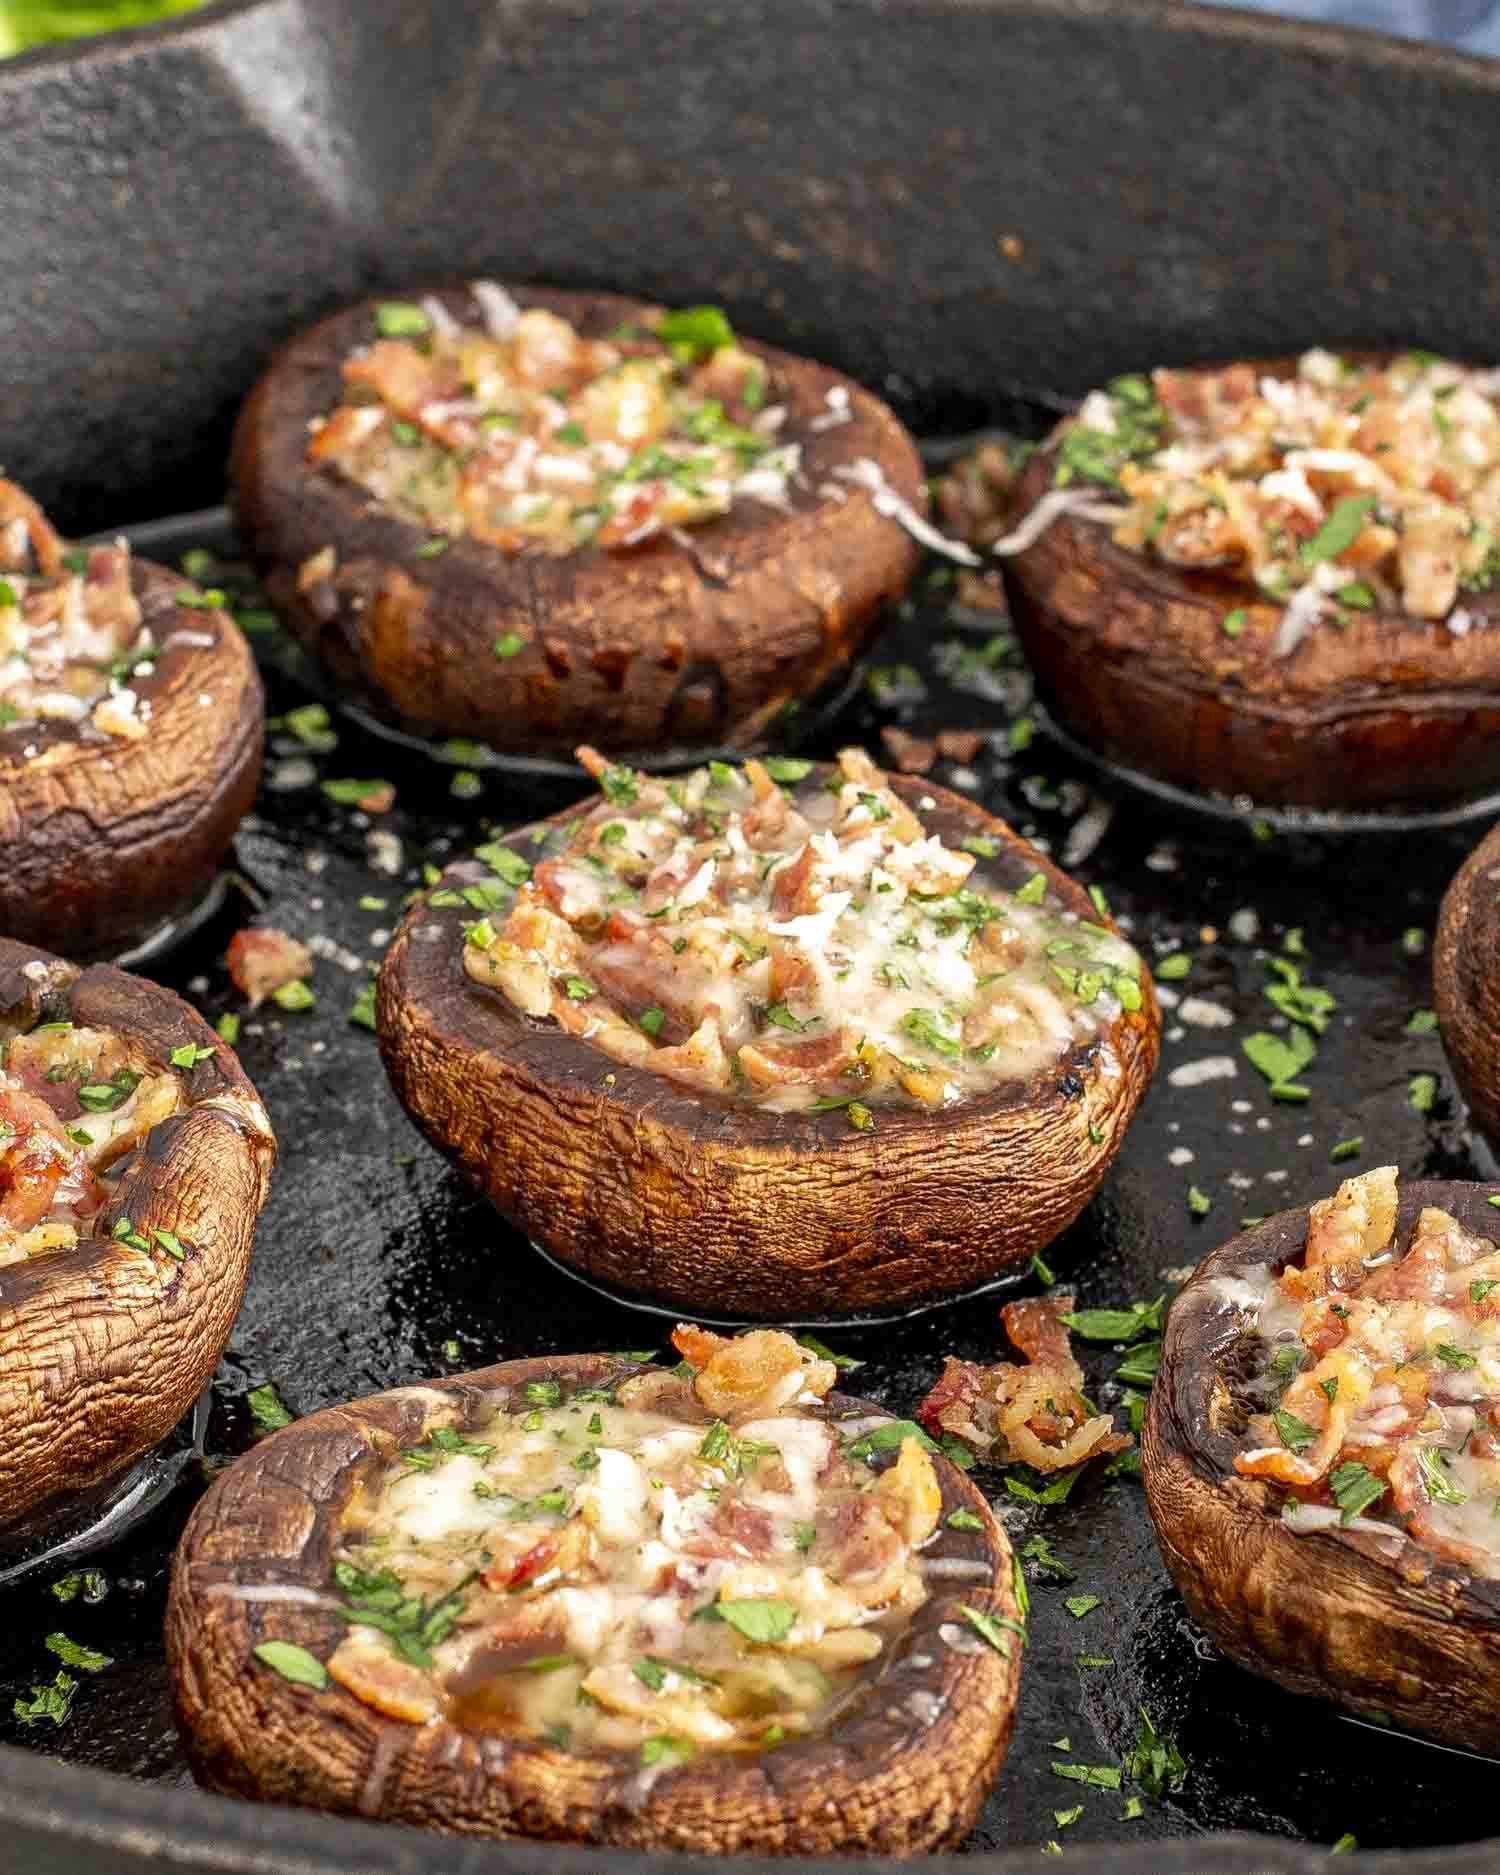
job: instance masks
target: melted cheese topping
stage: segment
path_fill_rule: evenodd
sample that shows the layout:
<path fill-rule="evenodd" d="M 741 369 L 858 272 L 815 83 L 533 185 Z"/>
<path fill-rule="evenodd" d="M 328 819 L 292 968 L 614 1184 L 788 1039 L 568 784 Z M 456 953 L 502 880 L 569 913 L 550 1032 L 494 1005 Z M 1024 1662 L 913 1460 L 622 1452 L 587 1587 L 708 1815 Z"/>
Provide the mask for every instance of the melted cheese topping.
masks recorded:
<path fill-rule="evenodd" d="M 0 512 L 0 729 L 43 723 L 77 726 L 83 734 L 135 740 L 148 734 L 150 707 L 132 687 L 132 680 L 149 673 L 158 651 L 131 587 L 129 549 L 125 542 L 64 556 L 52 572 L 36 570 L 28 549 L 25 523 L 5 525 Z"/>
<path fill-rule="evenodd" d="M 112 1033 L 60 1023 L 46 1025 L 7 1042 L 0 1057 L 0 1267 L 44 1251 L 68 1248 L 82 1237 L 109 1195 L 102 1175 L 183 1103 L 178 1075 L 159 1071 Z"/>
<path fill-rule="evenodd" d="M 858 1126 L 872 1103 L 946 1104 L 1039 1072 L 1141 1001 L 1139 958 L 1114 934 L 1050 903 L 1041 873 L 1015 891 L 972 882 L 977 860 L 998 857 L 997 844 L 981 836 L 957 851 L 929 833 L 864 754 L 845 750 L 832 783 L 791 791 L 812 763 L 774 762 L 785 788 L 758 762 L 700 770 L 680 782 L 661 783 L 582 752 L 606 791 L 603 803 L 571 824 L 560 846 L 525 879 L 506 918 L 481 920 L 466 931 L 465 969 L 530 1016 L 550 1019 L 609 1054 L 709 1091 L 734 1094 L 781 1111 L 843 1105 Z M 514 880 L 529 870 L 512 849 L 489 849 L 492 862 Z"/>
<path fill-rule="evenodd" d="M 433 531 L 432 551 L 465 534 L 509 552 L 569 553 L 586 544 L 628 549 L 659 533 L 727 513 L 738 499 L 784 507 L 800 462 L 800 446 L 781 441 L 785 410 L 769 402 L 765 366 L 737 346 L 723 316 L 706 307 L 664 317 L 655 327 L 628 323 L 606 340 L 588 339 L 551 311 L 516 308 L 492 285 L 481 299 L 490 315 L 488 330 L 459 326 L 437 302 L 378 308 L 383 336 L 344 361 L 345 401 L 312 425 L 308 462 L 342 472 L 414 525 Z"/>
<path fill-rule="evenodd" d="M 818 1399 L 805 1385 L 797 1403 L 712 1420 L 689 1380 L 654 1370 L 607 1389 L 546 1380 L 494 1398 L 463 1433 L 442 1427 L 379 1473 L 352 1512 L 334 1575 L 350 1630 L 328 1664 L 332 1677 L 379 1710 L 418 1722 L 444 1715 L 465 1726 L 545 1738 L 568 1749 L 638 1750 L 644 1763 L 670 1764 L 696 1750 L 759 1750 L 828 1725 L 928 1595 L 915 1551 L 935 1533 L 942 1497 L 928 1454 L 908 1436 L 896 1466 L 878 1475 L 863 1458 L 874 1421 L 860 1421 L 864 1444 L 799 1403 Z M 818 1382 L 817 1366 L 787 1335 L 761 1330 L 723 1348 L 731 1362 L 786 1344 L 794 1377 Z"/>
<path fill-rule="evenodd" d="M 1290 603 L 1274 649 L 1288 655 L 1318 620 L 1377 606 L 1448 624 L 1460 636 L 1475 622 L 1461 604 L 1465 593 L 1489 589 L 1500 568 L 1500 376 L 1414 351 L 1378 368 L 1316 350 L 1303 354 L 1291 379 L 1261 376 L 1243 362 L 1219 371 L 1156 371 L 1150 380 L 1128 377 L 1090 395 L 1060 440 L 1057 480 L 1090 480 L 1117 488 L 1129 504 L 1116 518 L 1114 540 L 1174 565 L 1240 574 L 1271 601 Z"/>
<path fill-rule="evenodd" d="M 1441 1209 L 1424 1208 L 1404 1256 L 1395 1251 L 1396 1172 L 1387 1166 L 1344 1182 L 1335 1197 L 1312 1206 L 1305 1255 L 1277 1276 L 1261 1266 L 1221 1288 L 1222 1299 L 1248 1311 L 1266 1354 L 1256 1387 L 1267 1410 L 1254 1418 L 1236 1470 L 1287 1486 L 1286 1520 L 1295 1532 L 1339 1525 L 1410 1540 L 1482 1577 L 1500 1577 L 1500 1246 L 1467 1230 Z"/>

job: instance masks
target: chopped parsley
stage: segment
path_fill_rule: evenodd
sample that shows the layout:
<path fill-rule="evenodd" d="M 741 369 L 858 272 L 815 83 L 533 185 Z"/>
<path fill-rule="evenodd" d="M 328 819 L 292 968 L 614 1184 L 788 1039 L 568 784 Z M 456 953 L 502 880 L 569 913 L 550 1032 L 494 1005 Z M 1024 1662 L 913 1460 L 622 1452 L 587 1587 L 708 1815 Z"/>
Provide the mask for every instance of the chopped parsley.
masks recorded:
<path fill-rule="evenodd" d="M 1317 1429 L 1284 1408 L 1278 1407 L 1273 1412 L 1272 1417 L 1283 1444 L 1294 1453 L 1299 1454 L 1307 1449 L 1317 1437 Z"/>
<path fill-rule="evenodd" d="M 743 1598 L 718 1601 L 716 1605 L 718 1618 L 727 1623 L 748 1640 L 762 1644 L 775 1644 L 784 1640 L 791 1631 L 797 1616 L 796 1604 L 776 1598 Z"/>
<path fill-rule="evenodd" d="M 33 1685 L 30 1699 L 16 1698 L 13 1704 L 14 1717 L 21 1723 L 29 1727 L 46 1720 L 60 1727 L 68 1717 L 78 1682 L 67 1671 L 60 1670 L 54 1680 L 44 1685 Z"/>
<path fill-rule="evenodd" d="M 1173 1736 L 1159 1733 L 1147 1710 L 1143 1706 L 1139 1710 L 1140 1721 L 1134 1748 L 1125 1762 L 1125 1770 L 1152 1803 L 1160 1803 L 1167 1793 L 1179 1791 L 1186 1781 L 1189 1768 Z"/>
<path fill-rule="evenodd" d="M 289 1682 L 320 1691 L 326 1688 L 329 1677 L 324 1663 L 307 1650 L 295 1644 L 275 1640 L 262 1643 L 253 1649 L 254 1657 Z"/>
<path fill-rule="evenodd" d="M 189 1071 L 200 1063 L 213 1057 L 217 1052 L 216 1048 L 189 1043 L 173 1050 L 169 1057 L 170 1064 L 174 1067 Z"/>
<path fill-rule="evenodd" d="M 90 1673 L 97 1673 L 114 1663 L 112 1657 L 95 1651 L 74 1641 L 64 1633 L 54 1632 L 46 1637 L 44 1645 L 66 1666 Z"/>
<path fill-rule="evenodd" d="M 385 338 L 407 338 L 425 336 L 430 330 L 430 320 L 419 305 L 403 302 L 384 302 L 375 307 L 375 319 L 378 333 Z"/>
<path fill-rule="evenodd" d="M 1004 1656 L 1009 1656 L 1011 1650 L 1005 1629 L 1013 1632 L 1025 1640 L 1026 1632 L 1022 1624 L 1002 1614 L 992 1614 L 960 1602 L 959 1611 L 968 1623 L 990 1647 Z"/>
<path fill-rule="evenodd" d="M 283 1400 L 275 1384 L 269 1381 L 245 1394 L 246 1405 L 257 1428 L 266 1432 L 278 1430 L 292 1424 L 296 1416 Z"/>
<path fill-rule="evenodd" d="M 1375 497 L 1370 494 L 1342 498 L 1334 507 L 1314 537 L 1300 544 L 1297 552 L 1298 562 L 1305 568 L 1312 568 L 1328 560 L 1336 559 L 1354 543 L 1364 528 L 1367 516 L 1375 504 Z"/>

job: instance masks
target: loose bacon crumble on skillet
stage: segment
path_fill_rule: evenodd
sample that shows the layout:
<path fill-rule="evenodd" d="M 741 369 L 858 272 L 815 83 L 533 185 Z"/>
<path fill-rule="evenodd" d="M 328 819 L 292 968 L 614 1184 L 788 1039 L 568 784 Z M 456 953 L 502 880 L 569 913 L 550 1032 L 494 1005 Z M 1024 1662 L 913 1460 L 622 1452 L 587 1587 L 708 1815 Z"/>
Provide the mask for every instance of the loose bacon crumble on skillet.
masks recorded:
<path fill-rule="evenodd" d="M 935 1437 L 957 1437 L 988 1461 L 1000 1465 L 1023 1463 L 1042 1473 L 1067 1470 L 1092 1458 L 1121 1452 L 1134 1446 L 1132 1435 L 1116 1432 L 1111 1415 L 1096 1413 L 1081 1392 L 1085 1376 L 1073 1354 L 1066 1318 L 1073 1313 L 1074 1297 L 1059 1293 L 1007 1304 L 1000 1310 L 1008 1337 L 1026 1357 L 1024 1365 L 1004 1361 L 988 1367 L 947 1356 L 943 1373 L 921 1404 L 918 1417 Z"/>

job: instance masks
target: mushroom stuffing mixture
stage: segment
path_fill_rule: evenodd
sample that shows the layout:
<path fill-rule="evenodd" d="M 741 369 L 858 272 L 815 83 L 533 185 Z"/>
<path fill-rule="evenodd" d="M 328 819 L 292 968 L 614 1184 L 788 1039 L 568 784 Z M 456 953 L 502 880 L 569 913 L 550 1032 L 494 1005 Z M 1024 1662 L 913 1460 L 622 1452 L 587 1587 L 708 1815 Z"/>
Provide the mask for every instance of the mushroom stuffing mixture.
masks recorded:
<path fill-rule="evenodd" d="M 69 551 L 36 504 L 13 483 L 0 479 L 0 731 L 39 723 L 74 726 L 100 736 L 138 740 L 149 733 L 149 706 L 131 686 L 131 679 L 149 673 L 159 652 L 132 589 L 129 547 L 121 540 L 111 546 Z"/>
<path fill-rule="evenodd" d="M 1057 485 L 1083 480 L 1117 489 L 1128 504 L 1113 517 L 1116 542 L 1184 568 L 1241 574 L 1283 611 L 1274 650 L 1288 655 L 1319 619 L 1382 607 L 1445 623 L 1454 637 L 1471 629 L 1463 592 L 1488 591 L 1500 564 L 1500 372 L 1473 371 L 1428 353 L 1406 353 L 1381 367 L 1310 350 L 1286 380 L 1238 363 L 1218 371 L 1153 371 L 1150 378 L 1124 377 L 1090 394 L 1057 443 Z M 1232 637 L 1248 623 L 1232 616 Z"/>
<path fill-rule="evenodd" d="M 182 1088 L 178 1074 L 156 1068 L 111 1032 L 51 1022 L 8 1040 L 0 1051 L 0 1267 L 39 1253 L 68 1248 L 89 1234 L 91 1222 L 108 1198 L 104 1175 L 159 1123 L 182 1107 Z M 159 1245 L 175 1256 L 173 1242 Z"/>
<path fill-rule="evenodd" d="M 652 325 L 626 323 L 603 339 L 584 338 L 567 320 L 540 308 L 523 311 L 494 283 L 477 282 L 472 290 L 484 313 L 484 329 L 460 325 L 436 299 L 378 307 L 378 338 L 343 362 L 344 401 L 313 426 L 307 461 L 347 475 L 407 522 L 432 530 L 431 553 L 464 534 L 509 553 L 565 554 L 587 545 L 619 549 L 729 511 L 742 498 L 784 507 L 800 462 L 800 445 L 782 440 L 786 416 L 762 362 L 738 346 L 723 313 L 705 306 L 664 314 Z"/>
<path fill-rule="evenodd" d="M 1402 1536 L 1482 1577 L 1500 1578 L 1500 1245 L 1469 1231 L 1443 1210 L 1425 1207 L 1404 1255 L 1393 1244 L 1398 1192 L 1394 1166 L 1346 1180 L 1334 1197 L 1312 1205 L 1305 1256 L 1275 1277 L 1267 1267 L 1220 1280 L 1229 1299 L 1255 1310 L 1255 1331 L 1270 1354 L 1259 1387 L 1274 1404 L 1251 1422 L 1252 1446 L 1234 1458 L 1237 1472 L 1286 1486 L 1285 1521 L 1298 1534 L 1337 1526 L 1397 1540 Z"/>
<path fill-rule="evenodd" d="M 780 1111 L 844 1108 L 852 1125 L 867 1129 L 880 1102 L 936 1107 L 1039 1072 L 1142 1001 L 1139 958 L 1113 931 L 1056 908 L 1039 871 L 1015 889 L 971 882 L 978 862 L 998 857 L 998 842 L 975 836 L 955 850 L 925 827 L 862 751 L 845 749 L 825 786 L 806 760 L 713 764 L 674 782 L 658 781 L 580 750 L 605 799 L 564 828 L 561 845 L 532 869 L 514 847 L 480 849 L 507 882 L 520 885 L 506 916 L 484 917 L 465 930 L 464 969 L 531 1017 L 549 1019 L 618 1060 L 646 1067 L 696 1089 L 736 1095 Z"/>
<path fill-rule="evenodd" d="M 352 1504 L 332 1584 L 349 1631 L 328 1663 L 329 1675 L 373 1708 L 416 1724 L 443 1716 L 472 1728 L 517 1732 L 567 1748 L 638 1751 L 644 1764 L 675 1762 L 698 1750 L 762 1750 L 828 1725 L 928 1596 L 918 1552 L 937 1531 L 943 1496 L 923 1434 L 883 1415 L 842 1421 L 814 1413 L 834 1382 L 835 1368 L 781 1331 L 757 1330 L 734 1340 L 684 1326 L 672 1335 L 685 1366 L 639 1373 L 602 1387 L 542 1378 L 498 1398 L 489 1421 L 465 1432 L 440 1427 L 385 1468 Z M 874 1451 L 898 1452 L 895 1464 L 878 1473 L 867 1461 Z"/>
<path fill-rule="evenodd" d="M 1438 622 L 1459 637 L 1475 624 L 1463 598 L 1492 587 L 1500 565 L 1500 372 L 1472 370 L 1425 352 L 1409 352 L 1378 366 L 1315 349 L 1302 355 L 1291 378 L 1263 374 L 1244 361 L 1217 371 L 1170 371 L 1120 379 L 1089 396 L 1058 440 L 1056 483 L 1089 482 L 1118 490 L 1127 504 L 1113 515 L 1113 539 L 1176 567 L 1241 575 L 1284 612 L 1274 624 L 1276 653 L 1288 655 L 1317 621 L 1379 607 Z M 1235 637 L 1255 620 L 1230 613 L 1225 628 Z"/>

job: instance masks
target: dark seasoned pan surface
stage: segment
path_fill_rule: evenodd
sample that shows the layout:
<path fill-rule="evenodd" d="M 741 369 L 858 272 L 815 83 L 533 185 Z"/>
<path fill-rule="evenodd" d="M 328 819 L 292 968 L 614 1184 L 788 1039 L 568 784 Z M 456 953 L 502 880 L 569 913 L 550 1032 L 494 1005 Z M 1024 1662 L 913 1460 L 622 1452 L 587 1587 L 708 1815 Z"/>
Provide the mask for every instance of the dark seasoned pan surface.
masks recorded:
<path fill-rule="evenodd" d="M 100 1557 L 50 1566 L 0 1595 L 0 1741 L 170 1785 L 188 1778 L 171 1726 L 159 1637 L 169 1549 L 208 1472 L 255 1437 L 251 1392 L 271 1383 L 296 1414 L 407 1381 L 526 1354 L 663 1347 L 665 1324 L 593 1295 L 537 1258 L 418 1137 L 387 1090 L 371 1033 L 348 1018 L 406 894 L 493 823 L 517 824 L 570 798 L 521 778 L 403 754 L 334 715 L 335 749 L 311 748 L 285 725 L 274 732 L 257 813 L 238 837 L 239 866 L 274 922 L 319 951 L 312 1011 L 245 1013 L 240 1049 L 284 1144 L 243 1314 L 212 1391 L 205 1447 L 164 1509 Z M 1322 1196 L 1348 1171 L 1394 1159 L 1405 1177 L 1481 1175 L 1437 1037 L 1414 1012 L 1430 1006 L 1428 952 L 1439 896 L 1472 837 L 1448 831 L 1328 843 L 1254 826 L 1171 818 L 1160 805 L 1105 790 L 1038 730 L 1004 615 L 961 598 L 952 570 L 935 562 L 879 647 L 866 689 L 815 749 L 858 738 L 889 760 L 881 730 L 982 732 L 971 761 L 937 760 L 932 778 L 972 794 L 1105 892 L 1149 960 L 1190 956 L 1185 978 L 1166 971 L 1165 1048 L 1156 1084 L 1099 1198 L 1045 1259 L 1086 1308 L 1170 1294 L 1188 1267 L 1250 1217 Z M 1009 1493 L 998 1470 L 975 1474 L 1008 1524 L 1031 1588 L 1031 1640 L 1015 1741 L 970 1851 L 1059 1840 L 1066 1849 L 1247 1829 L 1329 1846 L 1348 1831 L 1367 1847 L 1453 1844 L 1493 1833 L 1473 1760 L 1345 1721 L 1332 1708 L 1290 1698 L 1223 1662 L 1188 1622 L 1159 1563 L 1138 1481 L 1096 1468 L 1061 1503 L 1037 1506 Z M 890 1327 L 823 1331 L 836 1349 L 866 1363 L 847 1383 L 907 1414 L 953 1352 L 984 1361 L 1003 1352 L 994 1295 Z M 1288 1032 L 1263 990 L 1277 956 L 1336 999 L 1300 1106 L 1275 1103 L 1240 1047 L 1252 1031 Z M 1054 1765 L 1120 1768 L 1135 1750 L 1142 1706 L 1180 1745 L 1190 1767 L 1182 1790 L 1154 1804 L 1125 1771 L 1117 1790 L 1056 1775 Z M 212 1017 L 244 1008 L 221 964 L 225 941 L 250 912 L 238 890 L 227 913 L 157 972 Z M 14 1715 L 61 1666 L 45 1637 L 59 1632 L 113 1659 L 97 1674 L 81 1670 L 64 1723 Z M 273 719 L 308 701 L 275 634 L 258 633 Z M 146 529 L 141 543 L 160 558 L 228 544 L 220 523 Z M 393 781 L 398 805 L 375 817 L 329 798 L 322 781 Z M 1084 1352 L 1094 1395 L 1118 1401 L 1119 1351 L 1092 1343 Z M 1332 1166 L 1329 1149 L 1360 1134 L 1364 1146 Z M 199 570 L 235 592 L 232 569 Z M 1102 1598 L 1079 1616 L 1066 1599 Z"/>

